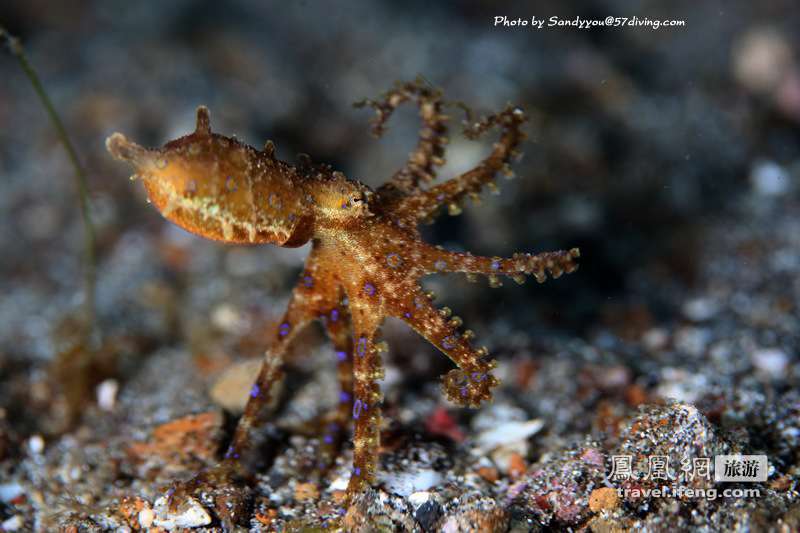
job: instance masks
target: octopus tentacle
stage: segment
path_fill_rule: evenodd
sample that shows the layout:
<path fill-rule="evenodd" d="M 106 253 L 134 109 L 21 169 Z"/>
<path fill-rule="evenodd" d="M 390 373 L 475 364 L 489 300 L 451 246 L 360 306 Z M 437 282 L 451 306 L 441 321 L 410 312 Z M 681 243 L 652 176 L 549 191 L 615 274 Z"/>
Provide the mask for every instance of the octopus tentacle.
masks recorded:
<path fill-rule="evenodd" d="M 418 143 L 405 164 L 392 178 L 389 182 L 378 190 L 379 193 L 384 193 L 391 189 L 406 193 L 416 191 L 420 184 L 430 182 L 436 178 L 436 167 L 444 164 L 444 146 L 448 143 L 446 122 L 448 118 L 442 111 L 443 103 L 441 90 L 432 87 L 420 76 L 413 82 L 399 83 L 378 101 L 368 99 L 354 104 L 358 107 L 370 106 L 375 110 L 376 116 L 371 122 L 373 134 L 378 138 L 384 133 L 386 124 L 397 107 L 404 103 L 412 100 L 416 101 L 422 121 Z"/>
<path fill-rule="evenodd" d="M 329 422 L 324 432 L 321 454 L 325 463 L 332 464 L 340 448 L 347 431 L 351 417 L 353 404 L 353 344 L 349 314 L 345 306 L 341 305 L 333 308 L 323 317 L 323 323 L 327 334 L 333 346 L 337 364 L 337 376 L 340 388 L 337 407 L 333 420 Z"/>
<path fill-rule="evenodd" d="M 466 252 L 453 252 L 426 245 L 420 249 L 419 264 L 427 273 L 444 272 L 461 272 L 469 275 L 480 274 L 488 276 L 491 284 L 498 287 L 500 283 L 500 276 L 507 276 L 512 278 L 520 284 L 524 282 L 525 276 L 533 275 L 540 284 L 546 281 L 548 272 L 552 278 L 558 278 L 564 273 L 572 273 L 579 267 L 575 261 L 581 255 L 577 248 L 535 254 L 525 253 L 516 253 L 510 258 L 476 256 Z"/>
<path fill-rule="evenodd" d="M 238 453 L 248 439 L 249 430 L 256 423 L 263 406 L 271 402 L 272 384 L 280 377 L 281 367 L 287 350 L 294 337 L 314 320 L 322 318 L 329 312 L 339 306 L 339 296 L 340 288 L 332 284 L 320 284 L 319 279 L 326 279 L 318 246 L 316 242 L 306 261 L 306 266 L 292 292 L 286 311 L 278 325 L 273 344 L 267 351 L 258 376 L 252 388 L 244 413 L 238 423 L 229 454 Z"/>
<path fill-rule="evenodd" d="M 273 343 L 266 351 L 259 373 L 251 387 L 245 409 L 236 426 L 233 437 L 223 459 L 212 468 L 202 471 L 190 480 L 174 485 L 172 495 L 173 505 L 183 497 L 193 493 L 204 484 L 230 482 L 233 476 L 241 472 L 243 465 L 242 459 L 247 455 L 255 441 L 251 430 L 260 426 L 262 413 L 265 407 L 275 400 L 275 385 L 283 379 L 283 365 L 286 352 L 294 338 L 312 321 L 319 317 L 320 300 L 307 298 L 309 289 L 307 281 L 304 276 L 294 288 L 286 310 L 278 326 Z M 313 264 L 316 255 L 313 250 L 308 260 Z"/>
<path fill-rule="evenodd" d="M 285 353 L 294 337 L 309 323 L 315 318 L 314 309 L 307 304 L 299 294 L 303 289 L 302 281 L 294 290 L 287 309 L 277 329 L 274 344 L 267 349 L 258 375 L 252 386 L 244 412 L 237 424 L 232 442 L 225 455 L 225 459 L 238 459 L 247 449 L 248 444 L 252 442 L 250 433 L 252 428 L 258 426 L 261 413 L 264 407 L 274 400 L 274 386 L 282 377 L 282 369 Z"/>
<path fill-rule="evenodd" d="M 472 120 L 469 110 L 464 134 L 474 140 L 493 127 L 500 127 L 502 132 L 499 141 L 494 144 L 492 152 L 473 169 L 427 190 L 416 192 L 400 200 L 396 208 L 398 215 L 416 220 L 423 220 L 431 218 L 441 206 L 447 206 L 450 214 L 457 215 L 461 210 L 460 205 L 466 195 L 476 197 L 485 186 L 495 190 L 495 176 L 500 172 L 513 177 L 509 164 L 518 153 L 516 149 L 527 136 L 521 129 L 526 119 L 525 114 L 521 109 L 509 106 L 502 112 L 490 115 L 476 122 Z"/>
<path fill-rule="evenodd" d="M 377 469 L 378 453 L 380 442 L 381 412 L 382 395 L 378 381 L 383 378 L 383 369 L 376 339 L 379 327 L 383 320 L 382 314 L 370 303 L 351 299 L 351 303 L 355 308 L 352 315 L 353 325 L 353 394 L 352 417 L 354 424 L 354 449 L 353 468 L 347 491 L 351 496 L 361 491 L 374 481 Z"/>
<path fill-rule="evenodd" d="M 443 377 L 443 389 L 449 400 L 458 405 L 476 407 L 482 402 L 491 399 L 491 389 L 500 383 L 491 373 L 496 366 L 496 362 L 488 357 L 488 351 L 485 347 L 475 348 L 470 344 L 473 334 L 470 330 L 461 331 L 461 318 L 452 317 L 449 308 L 437 309 L 432 305 L 429 297 L 418 287 L 411 298 L 398 302 L 390 308 L 393 316 L 401 319 L 453 361 L 458 367 Z"/>

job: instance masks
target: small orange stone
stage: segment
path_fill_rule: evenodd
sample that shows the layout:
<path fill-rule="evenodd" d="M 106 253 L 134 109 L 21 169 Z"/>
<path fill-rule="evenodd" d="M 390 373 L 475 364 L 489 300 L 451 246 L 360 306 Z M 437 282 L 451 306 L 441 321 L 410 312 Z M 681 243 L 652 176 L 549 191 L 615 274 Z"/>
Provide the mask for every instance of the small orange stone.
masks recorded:
<path fill-rule="evenodd" d="M 589 506 L 591 510 L 596 513 L 602 510 L 612 510 L 618 506 L 619 502 L 619 496 L 616 489 L 609 487 L 603 487 L 598 489 L 593 490 L 589 498 Z"/>
<path fill-rule="evenodd" d="M 487 481 L 492 483 L 496 482 L 499 478 L 499 474 L 497 469 L 492 467 L 481 467 L 477 470 L 477 474 Z"/>
<path fill-rule="evenodd" d="M 527 470 L 527 465 L 524 459 L 520 454 L 515 452 L 511 454 L 509 461 L 509 474 L 512 479 L 517 479 L 521 477 Z"/>
<path fill-rule="evenodd" d="M 278 514 L 277 510 L 273 509 L 269 509 L 264 513 L 256 513 L 255 518 L 262 524 L 267 526 L 271 525 L 276 518 L 277 518 Z"/>
<path fill-rule="evenodd" d="M 635 384 L 630 386 L 626 389 L 624 394 L 626 402 L 632 407 L 636 407 L 647 402 L 647 392 L 640 386 Z"/>
<path fill-rule="evenodd" d="M 347 493 L 343 490 L 334 490 L 336 491 L 332 491 L 331 496 L 332 499 L 335 503 L 340 504 L 344 503 L 346 500 Z"/>
<path fill-rule="evenodd" d="M 119 512 L 126 520 L 130 524 L 138 525 L 138 514 L 145 506 L 145 502 L 138 497 L 132 498 L 128 497 L 124 497 L 120 503 L 119 508 Z"/>
<path fill-rule="evenodd" d="M 128 447 L 128 452 L 136 458 L 143 459 L 156 455 L 170 462 L 179 463 L 181 457 L 192 457 L 211 462 L 215 458 L 217 444 L 216 439 L 222 424 L 222 416 L 219 412 L 213 411 L 184 417 L 162 424 L 154 429 L 148 442 L 133 442 Z"/>
<path fill-rule="evenodd" d="M 298 501 L 306 501 L 315 500 L 319 498 L 319 490 L 316 484 L 308 482 L 310 483 L 298 483 L 295 487 L 295 499 Z"/>

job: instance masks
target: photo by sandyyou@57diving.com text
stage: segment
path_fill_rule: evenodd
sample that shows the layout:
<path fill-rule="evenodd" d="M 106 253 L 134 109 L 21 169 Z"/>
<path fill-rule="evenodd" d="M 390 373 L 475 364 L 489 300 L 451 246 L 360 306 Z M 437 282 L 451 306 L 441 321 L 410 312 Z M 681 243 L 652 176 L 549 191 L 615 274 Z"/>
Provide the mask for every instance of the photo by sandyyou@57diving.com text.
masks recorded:
<path fill-rule="evenodd" d="M 534 30 L 539 30 L 547 28 L 571 28 L 585 30 L 595 28 L 646 28 L 654 30 L 673 27 L 685 27 L 685 20 L 673 19 L 652 19 L 648 17 L 643 18 L 636 16 L 630 17 L 614 16 L 610 15 L 604 18 L 583 18 L 579 16 L 567 18 L 563 18 L 558 16 L 542 17 L 535 15 L 526 18 L 522 17 L 511 17 L 504 15 L 498 15 L 493 18 L 493 27 L 514 29 L 523 28 Z"/>

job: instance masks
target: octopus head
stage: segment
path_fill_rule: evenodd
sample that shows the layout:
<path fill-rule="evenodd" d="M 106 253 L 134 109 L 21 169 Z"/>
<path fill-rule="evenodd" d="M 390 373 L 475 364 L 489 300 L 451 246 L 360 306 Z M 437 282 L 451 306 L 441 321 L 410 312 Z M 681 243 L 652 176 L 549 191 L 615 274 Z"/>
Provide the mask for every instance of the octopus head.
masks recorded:
<path fill-rule="evenodd" d="M 358 227 L 364 224 L 364 219 L 373 216 L 374 202 L 375 194 L 369 187 L 357 181 L 349 179 L 339 172 L 334 172 L 325 180 L 315 183 L 314 202 L 315 223 L 321 227 L 333 227 L 339 230 L 345 230 L 350 227 Z"/>
<path fill-rule="evenodd" d="M 211 133 L 208 109 L 202 106 L 197 109 L 197 122 L 195 131 L 168 143 L 161 148 L 149 149 L 132 142 L 120 133 L 115 133 L 106 140 L 107 149 L 117 159 L 131 163 L 135 169 L 134 178 L 141 178 L 150 201 L 164 217 L 189 231 L 207 238 L 229 242 L 256 243 L 270 243 L 286 246 L 296 246 L 308 241 L 310 224 L 299 208 L 294 210 L 291 200 L 294 196 L 275 161 L 235 139 Z M 276 189 L 279 183 L 287 201 L 281 201 L 280 195 L 269 191 L 255 190 L 253 176 L 260 173 L 259 187 L 269 189 L 271 182 Z M 262 196 L 270 199 L 265 202 L 258 201 Z"/>

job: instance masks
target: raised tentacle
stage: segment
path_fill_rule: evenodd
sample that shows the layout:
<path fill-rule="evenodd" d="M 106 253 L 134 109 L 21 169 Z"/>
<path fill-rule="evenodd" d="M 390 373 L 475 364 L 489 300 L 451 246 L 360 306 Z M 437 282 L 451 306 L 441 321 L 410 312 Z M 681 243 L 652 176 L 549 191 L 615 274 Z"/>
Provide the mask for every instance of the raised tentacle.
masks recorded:
<path fill-rule="evenodd" d="M 443 104 L 441 90 L 432 87 L 420 76 L 413 82 L 397 83 L 393 89 L 384 94 L 381 100 L 364 100 L 355 104 L 358 107 L 370 106 L 375 110 L 376 116 L 371 122 L 373 134 L 378 138 L 383 134 L 387 122 L 397 107 L 404 103 L 412 100 L 416 101 L 422 121 L 418 143 L 414 151 L 410 153 L 406 164 L 377 192 L 386 193 L 392 190 L 408 193 L 417 190 L 420 184 L 431 182 L 436 176 L 436 167 L 444 164 L 444 146 L 448 143 L 446 122 L 448 118 L 442 111 Z"/>
<path fill-rule="evenodd" d="M 485 347 L 476 348 L 471 345 L 471 340 L 474 334 L 469 330 L 461 331 L 461 318 L 451 316 L 449 308 L 436 309 L 432 304 L 429 296 L 418 287 L 409 298 L 395 301 L 388 309 L 390 314 L 404 321 L 419 334 L 438 348 L 458 366 L 443 377 L 443 390 L 449 400 L 459 405 L 477 407 L 481 402 L 491 399 L 492 395 L 491 389 L 500 383 L 491 373 L 497 362 L 489 358 L 488 351 Z"/>
<path fill-rule="evenodd" d="M 518 283 L 523 283 L 526 275 L 533 275 L 539 283 L 543 283 L 547 278 L 548 273 L 554 278 L 558 278 L 564 273 L 571 273 L 578 269 L 578 265 L 575 261 L 581 256 L 578 248 L 533 254 L 527 253 L 516 253 L 510 258 L 476 256 L 466 252 L 453 252 L 427 245 L 418 247 L 419 253 L 419 264 L 427 273 L 446 272 L 463 272 L 469 275 L 480 274 L 488 276 L 492 287 L 501 285 L 499 276 L 507 276 L 512 278 Z"/>
<path fill-rule="evenodd" d="M 509 177 L 513 176 L 509 163 L 518 154 L 516 147 L 527 137 L 521 128 L 526 119 L 524 112 L 520 108 L 508 107 L 502 112 L 488 116 L 476 122 L 472 120 L 471 113 L 467 111 L 467 123 L 464 132 L 468 138 L 475 139 L 493 127 L 500 127 L 502 131 L 500 139 L 494 144 L 492 152 L 473 169 L 425 191 L 418 191 L 399 201 L 397 208 L 398 215 L 418 220 L 429 219 L 442 206 L 447 206 L 450 214 L 456 215 L 461 212 L 461 203 L 466 195 L 477 196 L 485 186 L 496 190 L 494 179 L 498 172 L 502 172 Z"/>

